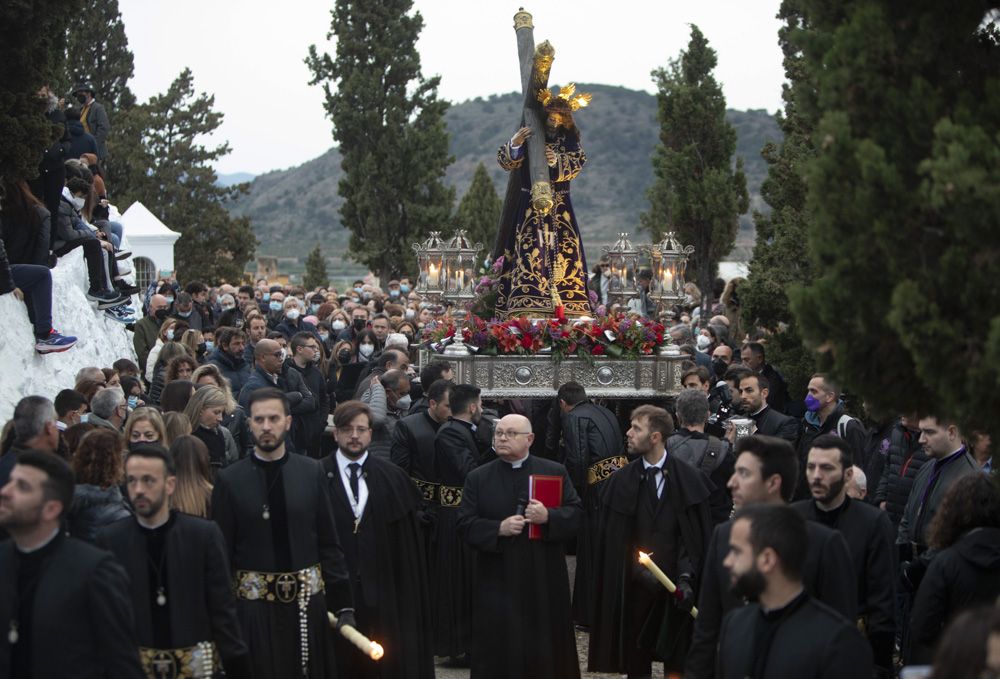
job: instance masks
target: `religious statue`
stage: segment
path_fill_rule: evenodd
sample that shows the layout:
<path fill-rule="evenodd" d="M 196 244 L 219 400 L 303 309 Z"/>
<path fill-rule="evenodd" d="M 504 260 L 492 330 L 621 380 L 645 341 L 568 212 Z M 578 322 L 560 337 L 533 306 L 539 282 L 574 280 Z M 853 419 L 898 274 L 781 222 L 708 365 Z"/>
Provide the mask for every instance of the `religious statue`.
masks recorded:
<path fill-rule="evenodd" d="M 587 270 L 580 232 L 570 199 L 569 183 L 578 175 L 586 161 L 573 113 L 590 102 L 590 95 L 576 92 L 573 84 L 563 87 L 555 96 L 548 88 L 548 75 L 555 51 L 547 41 L 535 48 L 533 42 L 531 16 L 522 9 L 515 17 L 524 101 L 521 126 L 498 152 L 498 163 L 506 170 L 511 171 L 493 258 L 503 257 L 496 308 L 499 318 L 522 316 L 541 317 L 591 316 L 592 312 L 587 286 Z"/>

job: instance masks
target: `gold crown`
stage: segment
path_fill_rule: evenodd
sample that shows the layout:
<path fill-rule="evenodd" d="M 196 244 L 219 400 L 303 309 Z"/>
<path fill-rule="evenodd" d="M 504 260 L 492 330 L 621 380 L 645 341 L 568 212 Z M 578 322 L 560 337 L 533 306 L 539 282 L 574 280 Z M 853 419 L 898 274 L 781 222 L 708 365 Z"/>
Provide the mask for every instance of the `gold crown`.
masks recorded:
<path fill-rule="evenodd" d="M 559 93 L 555 96 L 567 102 L 572 111 L 576 111 L 589 105 L 592 99 L 592 94 L 583 92 L 576 94 L 576 86 L 573 82 L 566 86 L 559 89 Z M 548 105 L 553 98 L 553 94 L 548 88 L 539 90 L 537 98 L 543 107 Z"/>

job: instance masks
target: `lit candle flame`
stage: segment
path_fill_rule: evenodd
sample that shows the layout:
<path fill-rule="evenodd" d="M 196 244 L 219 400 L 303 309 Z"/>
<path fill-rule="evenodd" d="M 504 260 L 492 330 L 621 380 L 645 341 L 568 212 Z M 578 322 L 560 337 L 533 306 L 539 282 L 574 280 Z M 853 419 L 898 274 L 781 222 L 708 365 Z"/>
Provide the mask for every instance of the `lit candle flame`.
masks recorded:
<path fill-rule="evenodd" d="M 369 643 L 371 646 L 369 654 L 372 660 L 380 660 L 384 655 L 384 650 L 382 646 L 376 642 L 373 641 Z"/>

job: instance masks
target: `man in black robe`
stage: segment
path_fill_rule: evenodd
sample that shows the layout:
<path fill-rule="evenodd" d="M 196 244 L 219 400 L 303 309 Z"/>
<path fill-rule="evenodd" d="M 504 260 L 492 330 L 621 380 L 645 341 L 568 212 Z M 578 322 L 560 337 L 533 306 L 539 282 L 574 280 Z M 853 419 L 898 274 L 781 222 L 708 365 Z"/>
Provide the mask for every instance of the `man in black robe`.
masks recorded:
<path fill-rule="evenodd" d="M 434 472 L 435 438 L 438 430 L 447 420 L 451 413 L 449 397 L 453 383 L 444 379 L 439 379 L 430 385 L 424 397 L 427 401 L 427 407 L 419 412 L 406 416 L 399 421 L 394 429 L 390 455 L 391 460 L 405 471 L 413 480 L 424 497 L 425 503 L 437 502 Z"/>
<path fill-rule="evenodd" d="M 580 676 L 571 611 L 569 586 L 564 547 L 577 534 L 583 518 L 582 505 L 562 464 L 528 455 L 533 436 L 528 419 L 520 415 L 507 415 L 498 422 L 494 435 L 498 459 L 472 470 L 466 479 L 459 510 L 459 529 L 463 537 L 477 552 L 472 611 L 473 622 L 471 679 L 574 679 Z M 540 502 L 529 498 L 529 477 L 533 475 L 557 476 L 562 480 L 562 505 L 548 509 Z M 541 539 L 529 540 L 529 525 L 541 526 Z"/>
<path fill-rule="evenodd" d="M 768 436 L 773 436 L 784 439 L 795 445 L 799 437 L 799 424 L 797 420 L 780 412 L 769 405 L 770 384 L 765 376 L 754 373 L 741 378 L 739 382 L 738 399 L 741 411 L 748 417 L 754 420 L 757 434 Z"/>
<path fill-rule="evenodd" d="M 434 465 L 434 480 L 437 484 L 439 506 L 435 517 L 433 567 L 431 578 L 432 617 L 435 630 L 435 655 L 450 657 L 453 664 L 463 664 L 461 657 L 469 651 L 471 628 L 471 604 L 470 599 L 476 554 L 460 537 L 457 525 L 464 484 L 468 474 L 481 463 L 476 438 L 477 427 L 482 418 L 482 404 L 479 388 L 469 385 L 455 385 L 450 390 L 449 401 L 452 415 L 438 430 L 435 440 Z"/>
<path fill-rule="evenodd" d="M 845 439 L 832 435 L 822 435 L 815 438 L 808 453 L 806 475 L 812 498 L 791 505 L 810 522 L 814 521 L 838 531 L 844 536 L 851 554 L 858 590 L 858 614 L 871 647 L 875 664 L 881 677 L 893 677 L 893 650 L 895 634 L 896 550 L 894 545 L 895 531 L 886 513 L 862 501 L 852 499 L 846 495 L 846 485 L 852 475 L 853 453 Z"/>
<path fill-rule="evenodd" d="M 852 622 L 810 595 L 802 580 L 809 543 L 805 520 L 792 508 L 780 505 L 755 505 L 738 511 L 730 532 L 728 553 L 724 563 L 730 574 L 730 587 L 736 595 L 753 602 L 730 612 L 724 620 L 719 639 L 719 653 L 716 675 L 722 679 L 743 679 L 747 677 L 765 677 L 769 679 L 842 679 L 846 677 L 866 678 L 873 676 L 872 651 Z"/>
<path fill-rule="evenodd" d="M 66 462 L 50 452 L 22 451 L 0 493 L 0 524 L 12 537 L 0 545 L 0 677 L 46 679 L 103 679 L 107 678 L 140 679 L 144 676 L 140 665 L 127 586 L 127 576 L 111 555 L 77 539 L 65 536 L 60 527 L 61 516 L 73 501 L 74 475 Z"/>
<path fill-rule="evenodd" d="M 698 615 L 684 673 L 685 679 L 711 679 L 715 677 L 716 651 L 722 619 L 727 612 L 744 605 L 745 601 L 731 591 L 728 571 L 722 566 L 728 552 L 732 520 L 717 526 L 713 532 L 706 557 L 698 600 Z M 782 505 L 791 500 L 798 475 L 798 464 L 796 454 L 790 443 L 779 438 L 756 435 L 740 439 L 735 447 L 736 459 L 734 474 L 728 483 L 736 510 L 755 504 Z M 807 550 L 803 573 L 804 586 L 810 595 L 853 620 L 856 613 L 857 597 L 853 566 L 846 542 L 838 532 L 812 522 L 807 522 Z"/>
<path fill-rule="evenodd" d="M 198 676 L 209 677 L 220 661 L 228 679 L 252 678 L 249 651 L 240 634 L 226 553 L 226 544 L 216 523 L 170 510 L 169 499 L 175 490 L 176 480 L 173 458 L 166 449 L 158 445 L 145 445 L 132 448 L 125 462 L 126 484 L 135 515 L 109 525 L 98 534 L 97 544 L 113 553 L 128 573 L 132 608 L 135 612 L 135 628 L 144 669 L 149 677 L 172 676 L 167 667 L 179 674 L 187 668 Z"/>
<path fill-rule="evenodd" d="M 394 464 L 369 453 L 374 421 L 368 406 L 357 400 L 338 404 L 334 414 L 335 436 L 339 449 L 322 461 L 328 481 L 334 516 L 350 574 L 358 629 L 368 637 L 380 643 L 390 651 L 376 663 L 340 637 L 335 642 L 338 676 L 345 679 L 433 679 L 434 662 L 422 534 L 418 517 L 420 495 L 406 474 Z"/>
<path fill-rule="evenodd" d="M 677 459 L 665 449 L 665 442 L 673 432 L 673 418 L 663 409 L 644 404 L 633 411 L 627 437 L 629 454 L 637 458 L 611 477 L 604 490 L 595 556 L 595 604 L 588 659 L 589 671 L 627 673 L 629 677 L 649 677 L 654 659 L 664 662 L 664 673 L 682 671 L 693 623 L 690 615 L 706 547 L 712 528 L 710 497 L 713 487 L 704 473 Z M 673 596 L 638 561 L 638 551 L 646 552 L 678 587 Z"/>
<path fill-rule="evenodd" d="M 564 463 L 577 493 L 581 498 L 585 511 L 585 520 L 577 542 L 573 602 L 574 620 L 580 625 L 589 627 L 593 584 L 593 542 L 598 526 L 599 499 L 603 488 L 611 475 L 626 465 L 628 461 L 624 454 L 623 438 L 617 418 L 611 411 L 588 400 L 584 386 L 572 381 L 561 385 L 557 393 L 557 401 L 561 415 L 561 430 L 565 453 Z"/>
<path fill-rule="evenodd" d="M 314 679 L 336 677 L 327 611 L 335 612 L 339 624 L 355 625 L 349 577 L 333 518 L 326 476 L 320 461 L 286 452 L 285 441 L 291 427 L 290 406 L 281 391 L 265 387 L 249 395 L 249 426 L 256 445 L 253 454 L 222 470 L 216 479 L 211 505 L 214 520 L 218 523 L 227 544 L 229 561 L 235 578 L 239 623 L 250 651 L 255 677 L 279 679 L 294 675 Z"/>

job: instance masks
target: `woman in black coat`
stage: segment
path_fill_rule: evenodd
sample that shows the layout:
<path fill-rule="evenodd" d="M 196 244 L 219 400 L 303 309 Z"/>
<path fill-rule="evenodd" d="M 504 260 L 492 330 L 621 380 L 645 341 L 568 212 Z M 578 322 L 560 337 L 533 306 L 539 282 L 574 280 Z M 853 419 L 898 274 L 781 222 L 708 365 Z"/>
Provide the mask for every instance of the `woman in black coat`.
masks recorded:
<path fill-rule="evenodd" d="M 930 526 L 929 541 L 932 549 L 940 550 L 931 561 L 918 589 L 910 617 L 911 647 L 907 664 L 929 664 L 934 647 L 946 625 L 962 610 L 981 604 L 992 604 L 1000 594 L 1000 493 L 985 473 L 961 478 L 948 490 Z"/>
<path fill-rule="evenodd" d="M 76 480 L 73 501 L 67 517 L 69 533 L 74 537 L 93 543 L 98 532 L 102 527 L 131 515 L 119 486 L 123 480 L 122 452 L 124 448 L 124 438 L 116 432 L 106 428 L 100 428 L 87 433 L 83 438 L 73 457 L 72 465 Z"/>

